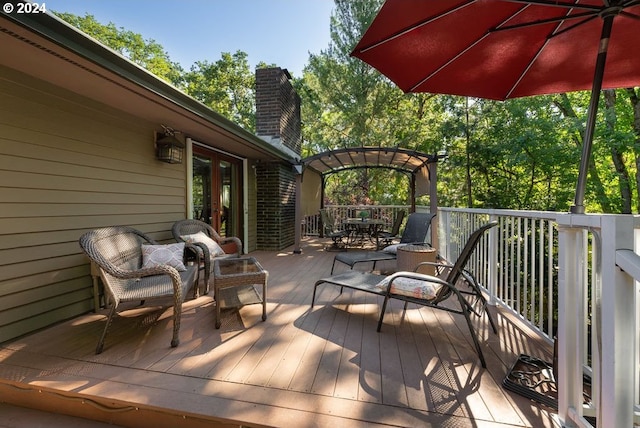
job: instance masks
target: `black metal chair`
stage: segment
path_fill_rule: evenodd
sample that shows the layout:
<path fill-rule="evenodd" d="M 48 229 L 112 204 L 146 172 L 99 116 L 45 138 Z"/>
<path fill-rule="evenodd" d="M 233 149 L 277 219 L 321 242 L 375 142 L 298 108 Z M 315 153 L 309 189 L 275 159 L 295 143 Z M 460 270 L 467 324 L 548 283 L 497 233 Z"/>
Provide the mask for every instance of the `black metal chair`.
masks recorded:
<path fill-rule="evenodd" d="M 345 246 L 345 242 L 348 238 L 349 234 L 346 230 L 341 230 L 336 227 L 335 220 L 327 209 L 321 209 L 320 212 L 323 231 L 325 237 L 330 237 L 333 242 L 332 249 L 342 250 Z"/>
<path fill-rule="evenodd" d="M 416 269 L 423 265 L 431 265 L 436 267 L 437 277 L 413 272 L 400 271 L 388 276 L 356 271 L 351 271 L 318 280 L 315 284 L 311 306 L 314 306 L 317 288 L 319 284 L 327 283 L 343 287 L 385 296 L 377 327 L 377 332 L 381 330 L 386 308 L 390 298 L 404 301 L 404 311 L 409 303 L 413 303 L 463 315 L 464 316 L 482 366 L 486 368 L 486 362 L 479 342 L 477 333 L 469 315 L 474 314 L 480 317 L 485 312 L 494 333 L 498 333 L 496 324 L 487 306 L 487 302 L 475 277 L 469 272 L 465 268 L 472 254 L 484 233 L 499 223 L 494 221 L 483 225 L 471 234 L 457 260 L 453 265 L 441 263 L 422 262 Z M 454 296 L 458 303 L 458 307 L 442 304 Z"/>
<path fill-rule="evenodd" d="M 400 237 L 400 229 L 403 221 L 406 215 L 405 210 L 401 210 L 397 212 L 397 213 L 390 231 L 383 231 L 377 232 L 377 238 L 380 243 L 380 248 L 388 246 L 392 244 L 394 239 Z"/>
<path fill-rule="evenodd" d="M 408 216 L 407 223 L 400 240 L 400 244 L 424 244 L 427 238 L 428 231 L 432 220 L 436 214 L 428 213 L 413 213 Z M 333 274 L 336 262 L 340 262 L 347 265 L 352 269 L 357 263 L 373 262 L 372 270 L 374 270 L 378 261 L 390 260 L 394 260 L 398 257 L 395 253 L 387 251 L 356 251 L 354 252 L 348 252 L 337 254 L 334 258 L 331 270 L 331 274 Z"/>

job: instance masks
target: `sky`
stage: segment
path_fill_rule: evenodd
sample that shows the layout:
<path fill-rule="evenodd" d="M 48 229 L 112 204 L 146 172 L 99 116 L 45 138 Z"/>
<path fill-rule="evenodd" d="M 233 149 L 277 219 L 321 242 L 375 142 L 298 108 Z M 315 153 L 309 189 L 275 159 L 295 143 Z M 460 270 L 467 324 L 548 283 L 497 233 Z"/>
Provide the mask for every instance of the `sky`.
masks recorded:
<path fill-rule="evenodd" d="M 300 77 L 311 53 L 317 54 L 327 49 L 330 40 L 329 31 L 330 16 L 334 8 L 334 0 L 46 0 L 46 6 L 49 11 L 66 12 L 81 16 L 92 14 L 102 25 L 111 22 L 116 26 L 141 34 L 145 40 L 152 39 L 162 45 L 172 61 L 180 63 L 186 71 L 197 61 L 217 62 L 223 52 L 234 53 L 239 50 L 247 53 L 251 70 L 260 61 L 286 69 L 295 77 Z"/>

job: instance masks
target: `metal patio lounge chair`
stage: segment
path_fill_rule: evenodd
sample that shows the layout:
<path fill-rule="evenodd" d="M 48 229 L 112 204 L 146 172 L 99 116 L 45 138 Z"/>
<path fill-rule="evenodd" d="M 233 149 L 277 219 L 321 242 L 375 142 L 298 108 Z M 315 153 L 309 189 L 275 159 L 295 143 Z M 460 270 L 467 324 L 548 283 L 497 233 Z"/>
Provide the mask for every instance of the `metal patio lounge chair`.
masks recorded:
<path fill-rule="evenodd" d="M 378 322 L 377 331 L 381 329 L 389 298 L 403 300 L 405 312 L 409 303 L 413 303 L 463 315 L 464 316 L 482 366 L 486 368 L 486 362 L 475 330 L 470 315 L 474 314 L 480 317 L 485 313 L 495 334 L 499 331 L 487 306 L 487 302 L 478 283 L 473 275 L 464 268 L 483 234 L 491 228 L 497 225 L 497 222 L 491 222 L 482 226 L 471 234 L 454 265 L 446 264 L 425 262 L 418 266 L 426 264 L 435 266 L 437 270 L 437 276 L 426 275 L 414 272 L 400 271 L 388 276 L 353 270 L 318 280 L 315 284 L 312 299 L 311 307 L 314 306 L 317 287 L 321 284 L 330 284 L 343 287 L 384 296 L 384 300 Z M 442 304 L 450 298 L 455 298 L 458 307 Z"/>
<path fill-rule="evenodd" d="M 401 237 L 400 244 L 424 244 L 426 240 L 429 228 L 432 220 L 436 214 L 428 213 L 411 213 L 408 217 L 406 225 Z M 346 252 L 335 255 L 331 270 L 331 274 L 333 274 L 336 262 L 340 262 L 347 265 L 352 269 L 357 263 L 373 262 L 372 270 L 374 270 L 378 261 L 390 260 L 394 260 L 398 257 L 393 251 L 364 251 Z"/>
<path fill-rule="evenodd" d="M 93 230 L 82 235 L 79 240 L 81 248 L 95 265 L 104 287 L 106 305 L 110 307 L 106 324 L 96 348 L 96 355 L 102 352 L 106 335 L 119 304 L 123 302 L 138 301 L 142 304 L 160 298 L 173 297 L 173 334 L 170 346 L 175 347 L 179 344 L 179 334 L 182 304 L 188 291 L 193 287 L 195 298 L 197 294 L 197 285 L 199 278 L 197 265 L 184 264 L 184 247 L 179 245 L 173 249 L 173 253 L 167 249 L 168 245 L 161 245 L 142 232 L 128 226 L 114 226 Z M 154 249 L 167 252 L 173 257 L 167 264 L 154 261 L 145 267 L 143 261 Z M 143 248 L 143 244 L 151 246 Z"/>
<path fill-rule="evenodd" d="M 209 281 L 213 267 L 212 258 L 235 258 L 240 257 L 243 248 L 241 240 L 237 237 L 221 237 L 212 226 L 199 220 L 189 219 L 176 221 L 172 227 L 172 232 L 174 239 L 178 242 L 188 242 L 193 244 L 200 248 L 202 254 L 200 267 L 204 269 L 205 287 L 204 294 L 208 294 L 210 288 Z"/>

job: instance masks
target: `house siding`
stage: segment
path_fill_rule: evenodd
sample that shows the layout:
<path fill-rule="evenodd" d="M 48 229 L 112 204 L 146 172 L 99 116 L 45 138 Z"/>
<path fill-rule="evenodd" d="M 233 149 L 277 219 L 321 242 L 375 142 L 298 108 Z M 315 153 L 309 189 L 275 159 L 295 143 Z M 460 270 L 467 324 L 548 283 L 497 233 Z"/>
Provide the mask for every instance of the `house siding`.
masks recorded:
<path fill-rule="evenodd" d="M 157 125 L 4 67 L 0 69 L 0 343 L 93 309 L 93 298 L 87 258 L 81 252 L 77 241 L 81 234 L 93 228 L 117 224 L 133 226 L 146 232 L 159 241 L 171 240 L 170 228 L 174 221 L 185 218 L 185 166 L 161 163 L 155 159 L 153 140 Z"/>

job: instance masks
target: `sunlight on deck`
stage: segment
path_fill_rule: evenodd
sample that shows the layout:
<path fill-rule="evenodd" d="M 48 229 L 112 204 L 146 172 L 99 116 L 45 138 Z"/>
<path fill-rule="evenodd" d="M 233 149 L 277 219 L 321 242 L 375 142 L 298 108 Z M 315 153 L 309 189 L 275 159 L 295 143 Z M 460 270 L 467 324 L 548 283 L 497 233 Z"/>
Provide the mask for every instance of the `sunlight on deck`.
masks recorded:
<path fill-rule="evenodd" d="M 325 242 L 305 239 L 302 256 L 286 252 L 252 252 L 269 273 L 267 320 L 262 322 L 260 305 L 245 306 L 239 310 L 222 310 L 222 328 L 214 329 L 214 302 L 210 294 L 184 303 L 179 347 L 170 348 L 171 311 L 160 308 L 132 308 L 115 318 L 102 354 L 93 353 L 106 316 L 91 313 L 0 346 L 0 390 L 10 390 L 14 401 L 36 405 L 26 398 L 27 391 L 42 389 L 41 395 L 73 397 L 94 402 L 92 417 L 126 426 L 158 426 L 157 418 L 140 416 L 160 411 L 171 422 L 171 415 L 184 417 L 185 426 L 337 426 L 552 427 L 551 410 L 503 389 L 500 383 L 518 354 L 525 352 L 549 359 L 551 349 L 508 313 L 495 311 L 501 334 L 495 336 L 484 322 L 477 323 L 488 368 L 482 370 L 462 317 L 439 311 L 411 306 L 403 315 L 402 305 L 395 301 L 387 312 L 380 334 L 375 330 L 382 300 L 377 296 L 329 287 L 320 288 L 313 311 L 310 306 L 314 281 L 329 274 L 334 253 L 322 251 Z M 67 412 L 73 412 L 77 405 L 66 405 Z"/>

